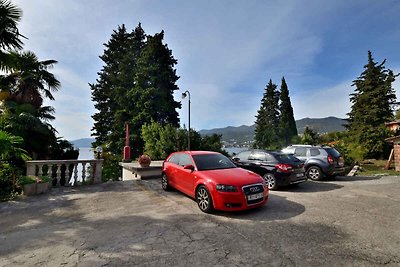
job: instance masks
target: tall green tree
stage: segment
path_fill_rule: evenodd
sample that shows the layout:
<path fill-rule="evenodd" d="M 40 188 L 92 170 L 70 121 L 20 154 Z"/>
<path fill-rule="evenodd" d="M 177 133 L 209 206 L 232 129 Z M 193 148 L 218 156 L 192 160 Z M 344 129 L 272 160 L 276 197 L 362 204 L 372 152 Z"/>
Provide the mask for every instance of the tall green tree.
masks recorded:
<path fill-rule="evenodd" d="M 363 145 L 366 152 L 365 157 L 382 157 L 385 151 L 385 139 L 389 134 L 384 124 L 393 119 L 393 104 L 395 103 L 396 97 L 392 84 L 395 80 L 396 75 L 390 70 L 384 67 L 386 60 L 379 64 L 375 62 L 370 51 L 368 51 L 368 63 L 364 66 L 364 70 L 358 78 L 354 80 L 352 86 L 355 86 L 354 93 L 350 94 L 350 100 L 352 104 L 351 110 L 348 114 L 348 127 L 350 134 L 354 137 L 356 142 Z"/>
<path fill-rule="evenodd" d="M 143 125 L 152 121 L 162 124 L 171 124 L 176 127 L 180 124 L 176 108 L 180 108 L 180 103 L 173 100 L 173 92 L 178 89 L 176 83 L 179 78 L 174 67 L 177 62 L 167 45 L 163 43 L 164 32 L 158 33 L 153 36 L 146 35 L 140 24 L 129 34 L 123 26 L 112 34 L 110 41 L 106 44 L 106 49 L 101 57 L 105 65 L 99 73 L 99 78 L 95 84 L 91 84 L 92 99 L 98 112 L 92 116 L 95 122 L 93 129 L 96 140 L 95 145 L 106 144 L 109 151 L 115 154 L 121 154 L 125 141 L 125 123 L 129 124 L 131 129 L 129 138 L 136 155 L 143 152 L 144 144 L 140 130 Z"/>
<path fill-rule="evenodd" d="M 301 143 L 303 144 L 312 145 L 316 145 L 320 144 L 321 138 L 316 131 L 308 127 L 306 127 L 304 131 L 303 135 L 301 138 Z"/>
<path fill-rule="evenodd" d="M 92 129 L 93 135 L 96 139 L 94 146 L 106 144 L 110 151 L 117 151 L 122 141 L 125 121 L 128 120 L 128 111 L 130 107 L 122 105 L 117 101 L 124 97 L 127 98 L 126 93 L 133 85 L 133 77 L 134 73 L 130 75 L 122 74 L 122 69 L 126 70 L 129 50 L 129 43 L 131 34 L 127 32 L 125 25 L 118 26 L 117 30 L 114 30 L 109 41 L 104 45 L 105 49 L 103 53 L 99 58 L 105 63 L 100 72 L 98 72 L 99 77 L 94 84 L 90 84 L 92 95 L 92 100 L 97 111 L 92 117 L 94 120 L 94 125 Z M 131 61 L 136 61 L 136 57 L 129 57 Z"/>
<path fill-rule="evenodd" d="M 254 147 L 260 148 L 275 149 L 279 147 L 279 104 L 279 93 L 277 90 L 277 85 L 272 83 L 271 79 L 265 88 L 265 92 L 262 99 L 260 108 L 256 117 L 255 140 Z"/>
<path fill-rule="evenodd" d="M 279 120 L 279 129 L 280 135 L 283 145 L 287 145 L 291 143 L 291 141 L 294 137 L 298 135 L 296 124 L 290 98 L 289 96 L 289 92 L 284 76 L 282 79 L 280 95 L 280 100 L 279 109 L 280 113 Z"/>

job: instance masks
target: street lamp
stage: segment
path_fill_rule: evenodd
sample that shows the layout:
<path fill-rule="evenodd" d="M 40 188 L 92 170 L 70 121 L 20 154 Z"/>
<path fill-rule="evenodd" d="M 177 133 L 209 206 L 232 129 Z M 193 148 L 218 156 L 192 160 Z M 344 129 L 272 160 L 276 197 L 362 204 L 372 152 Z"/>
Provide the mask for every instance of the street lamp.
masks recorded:
<path fill-rule="evenodd" d="M 97 148 L 95 149 L 97 153 L 97 159 L 100 159 L 101 158 L 102 148 L 101 146 L 97 146 L 99 147 L 95 147 Z"/>
<path fill-rule="evenodd" d="M 188 151 L 190 151 L 190 102 L 191 104 L 190 97 L 190 93 L 187 89 L 186 91 L 182 93 L 182 99 L 186 98 L 188 95 Z"/>

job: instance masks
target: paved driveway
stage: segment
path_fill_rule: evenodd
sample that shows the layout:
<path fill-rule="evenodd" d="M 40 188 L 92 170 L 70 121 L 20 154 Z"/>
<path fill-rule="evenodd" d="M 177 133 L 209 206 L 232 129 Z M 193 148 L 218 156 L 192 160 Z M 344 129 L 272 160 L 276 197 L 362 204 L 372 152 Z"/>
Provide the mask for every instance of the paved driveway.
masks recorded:
<path fill-rule="evenodd" d="M 74 189 L 53 189 L 51 193 L 0 204 L 0 266 L 118 266 L 122 265 L 159 266 L 257 266 L 374 266 L 381 265 L 400 266 L 400 177 L 367 178 L 357 177 L 341 177 L 334 181 L 322 182 L 310 182 L 280 191 L 272 192 L 268 206 L 255 210 L 238 213 L 227 213 L 221 212 L 211 215 L 200 212 L 194 201 L 178 192 L 162 192 L 158 179 L 143 181 L 113 182 Z"/>

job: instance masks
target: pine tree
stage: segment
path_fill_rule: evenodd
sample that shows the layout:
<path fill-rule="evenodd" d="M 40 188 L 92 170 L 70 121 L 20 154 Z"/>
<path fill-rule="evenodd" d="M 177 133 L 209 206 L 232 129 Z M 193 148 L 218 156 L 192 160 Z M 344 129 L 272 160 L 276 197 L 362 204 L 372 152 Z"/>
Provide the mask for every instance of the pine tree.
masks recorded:
<path fill-rule="evenodd" d="M 280 135 L 282 139 L 283 145 L 287 145 L 291 143 L 292 138 L 298 135 L 297 129 L 290 98 L 289 95 L 289 91 L 284 77 L 283 76 L 282 81 L 280 95 L 280 102 L 279 109 L 280 113 L 279 120 L 279 125 Z"/>
<path fill-rule="evenodd" d="M 271 79 L 265 88 L 265 92 L 262 99 L 260 108 L 256 117 L 255 141 L 254 146 L 258 148 L 262 148 L 275 149 L 279 146 L 279 105 L 278 107 L 279 99 L 279 93 L 277 90 L 277 85 L 272 83 Z"/>
<path fill-rule="evenodd" d="M 356 140 L 360 144 L 362 144 L 366 151 L 366 157 L 381 157 L 384 152 L 385 143 L 384 139 L 388 134 L 384 123 L 390 121 L 393 117 L 393 104 L 395 103 L 396 97 L 392 84 L 395 80 L 396 75 L 390 70 L 385 69 L 384 65 L 386 60 L 379 64 L 375 62 L 370 51 L 368 51 L 368 63 L 364 66 L 364 70 L 360 76 L 351 85 L 356 87 L 354 93 L 350 94 L 350 99 L 352 106 L 348 120 L 349 121 L 348 128 L 350 133 Z"/>
<path fill-rule="evenodd" d="M 110 140 L 110 135 L 117 130 L 114 120 L 114 115 L 117 111 L 119 106 L 117 102 L 118 95 L 121 89 L 121 80 L 119 75 L 125 55 L 127 54 L 128 48 L 129 33 L 126 30 L 125 25 L 118 26 L 118 29 L 113 31 L 111 38 L 105 46 L 106 48 L 103 54 L 100 58 L 105 64 L 100 72 L 98 72 L 99 78 L 97 79 L 95 84 L 89 84 L 92 92 L 92 100 L 96 109 L 99 110 L 91 117 L 94 119 L 94 123 L 92 136 L 95 136 L 96 140 L 94 146 L 106 144 L 112 152 L 117 150 L 116 144 Z"/>
<path fill-rule="evenodd" d="M 96 140 L 94 146 L 106 144 L 109 151 L 115 154 L 121 154 L 125 141 L 125 122 L 131 126 L 130 141 L 134 150 L 134 155 L 142 153 L 144 144 L 139 129 L 146 123 L 153 121 L 164 125 L 169 123 L 176 127 L 180 124 L 176 108 L 180 108 L 180 103 L 173 100 L 173 92 L 178 89 L 176 82 L 179 78 L 176 74 L 174 67 L 177 62 L 173 57 L 170 49 L 163 43 L 164 31 L 153 36 L 146 35 L 140 23 L 131 33 L 127 33 L 124 25 L 112 34 L 110 41 L 105 45 L 106 49 L 100 58 L 104 61 L 105 65 L 99 74 L 99 78 L 95 84 L 91 84 L 92 99 L 98 112 L 92 116 L 95 121 L 93 129 Z"/>

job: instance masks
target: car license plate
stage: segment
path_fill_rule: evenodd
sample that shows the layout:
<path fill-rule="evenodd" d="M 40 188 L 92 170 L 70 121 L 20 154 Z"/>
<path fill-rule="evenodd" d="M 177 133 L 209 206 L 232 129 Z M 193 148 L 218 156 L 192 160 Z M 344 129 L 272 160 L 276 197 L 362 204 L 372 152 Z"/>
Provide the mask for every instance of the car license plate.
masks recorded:
<path fill-rule="evenodd" d="M 248 201 L 254 200 L 257 199 L 263 198 L 263 193 L 256 193 L 258 194 L 248 195 L 247 197 Z"/>
<path fill-rule="evenodd" d="M 304 175 L 304 173 L 300 173 L 296 174 L 296 177 L 303 177 Z"/>

